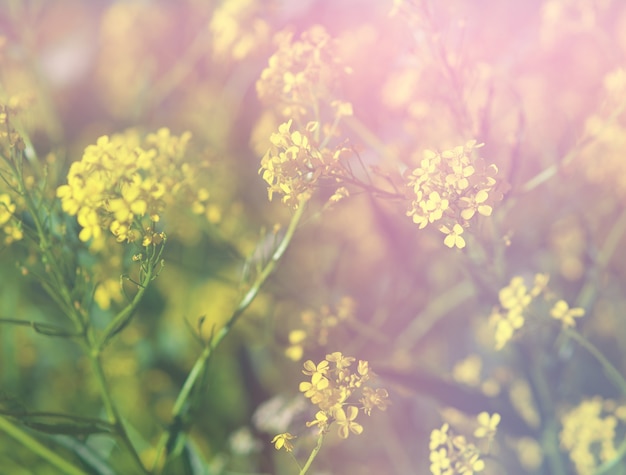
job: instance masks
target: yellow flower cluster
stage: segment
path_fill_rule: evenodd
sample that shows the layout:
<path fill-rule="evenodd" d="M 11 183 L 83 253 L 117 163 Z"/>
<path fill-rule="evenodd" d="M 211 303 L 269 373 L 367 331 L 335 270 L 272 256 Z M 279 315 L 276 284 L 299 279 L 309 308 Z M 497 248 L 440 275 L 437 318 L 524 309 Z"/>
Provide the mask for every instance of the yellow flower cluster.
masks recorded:
<path fill-rule="evenodd" d="M 293 41 L 292 33 L 281 33 L 276 36 L 278 50 L 270 57 L 268 67 L 263 70 L 256 84 L 257 94 L 262 102 L 279 108 L 281 115 L 299 120 L 306 116 L 309 110 L 323 98 L 330 104 L 337 98 L 334 93 L 340 73 L 349 72 L 349 68 L 344 67 L 336 52 L 336 43 L 321 26 L 313 26 L 301 35 L 300 41 Z"/>
<path fill-rule="evenodd" d="M 599 396 L 591 399 L 585 400 L 562 416 L 561 420 L 562 428 L 560 435 L 561 446 L 567 451 L 579 475 L 592 475 L 601 463 L 606 462 L 617 456 L 617 451 L 614 444 L 618 423 L 626 421 L 626 406 L 619 406 L 612 400 L 603 400 Z"/>
<path fill-rule="evenodd" d="M 2 229 L 4 236 L 3 243 L 7 245 L 15 241 L 22 239 L 23 235 L 20 221 L 15 217 L 16 205 L 11 199 L 8 193 L 0 194 L 0 229 Z"/>
<path fill-rule="evenodd" d="M 315 132 L 319 129 L 319 122 L 309 122 L 304 131 L 291 131 L 292 119 L 279 126 L 278 132 L 271 135 L 271 146 L 262 158 L 259 173 L 268 184 L 268 197 L 271 202 L 274 193 L 283 194 L 282 201 L 296 209 L 300 202 L 310 197 L 320 178 L 326 177 L 339 177 L 343 170 L 340 160 L 347 149 L 340 147 L 332 151 L 327 148 L 320 149 L 314 137 Z"/>
<path fill-rule="evenodd" d="M 448 423 L 444 423 L 440 429 L 435 429 L 431 432 L 429 448 L 430 452 L 430 470 L 433 475 L 453 475 L 457 474 L 470 475 L 484 470 L 485 464 L 481 458 L 481 452 L 475 444 L 468 442 L 465 436 L 453 434 Z M 474 433 L 474 437 L 491 441 L 495 436 L 501 418 L 499 414 L 495 413 L 491 415 L 486 412 L 481 412 L 477 418 L 478 426 Z"/>
<path fill-rule="evenodd" d="M 99 250 L 104 244 L 103 230 L 108 229 L 116 238 L 118 242 L 130 242 L 139 241 L 145 246 L 163 241 L 164 234 L 155 232 L 154 227 L 168 205 L 172 203 L 177 195 L 186 193 L 195 171 L 182 161 L 191 134 L 185 133 L 179 137 L 171 135 L 169 129 L 163 128 L 154 133 L 148 135 L 142 143 L 134 134 L 101 136 L 95 144 L 87 147 L 81 160 L 73 163 L 68 174 L 68 184 L 57 188 L 57 195 L 62 201 L 63 211 L 76 216 L 81 227 L 79 239 L 84 242 L 91 241 L 92 249 Z"/>
<path fill-rule="evenodd" d="M 354 300 L 347 296 L 343 296 L 335 306 L 323 305 L 318 312 L 311 310 L 307 310 L 301 314 L 301 321 L 304 326 L 302 329 L 292 330 L 289 334 L 289 341 L 290 345 L 285 352 L 286 356 L 294 361 L 299 361 L 302 357 L 307 340 L 315 340 L 314 343 L 321 347 L 326 346 L 330 330 L 336 327 L 342 322 L 346 321 L 354 317 L 356 304 Z"/>
<path fill-rule="evenodd" d="M 449 247 L 465 248 L 466 242 L 462 235 L 469 222 L 477 213 L 484 216 L 491 216 L 494 202 L 501 199 L 501 195 L 494 190 L 497 184 L 496 176 L 499 169 L 493 164 L 486 166 L 483 160 L 475 157 L 475 150 L 482 146 L 473 140 L 461 146 L 439 153 L 429 150 L 425 151 L 419 167 L 411 171 L 407 177 L 412 199 L 407 215 L 422 229 L 435 222 L 439 223 L 438 229 L 445 234 L 444 244 Z"/>
<path fill-rule="evenodd" d="M 231 59 L 237 61 L 243 60 L 265 43 L 270 34 L 270 28 L 267 22 L 259 17 L 257 10 L 261 8 L 258 3 L 252 0 L 241 0 L 236 2 L 224 1 L 214 11 L 208 27 L 212 35 L 211 44 L 214 56 L 221 59 Z"/>
<path fill-rule="evenodd" d="M 545 290 L 549 277 L 545 274 L 535 274 L 533 288 L 528 289 L 523 278 L 519 276 L 513 277 L 508 285 L 499 291 L 500 308 L 494 308 L 490 318 L 490 323 L 495 329 L 495 346 L 496 350 L 502 349 L 518 330 L 524 325 L 529 306 Z M 563 329 L 575 327 L 575 319 L 582 317 L 585 313 L 584 309 L 579 307 L 571 308 L 565 300 L 559 299 L 552 306 L 549 313 L 552 318 L 561 322 Z M 552 300 L 544 295 L 546 301 Z"/>
<path fill-rule="evenodd" d="M 513 337 L 514 333 L 524 325 L 525 319 L 524 313 L 533 300 L 545 289 L 549 277 L 545 274 L 535 274 L 533 287 L 529 290 L 526 285 L 523 278 L 519 276 L 513 277 L 508 285 L 499 291 L 500 309 L 494 309 L 491 316 L 491 323 L 495 328 L 495 348 L 498 350 L 502 349 L 509 340 Z"/>
<path fill-rule="evenodd" d="M 359 434 L 363 431 L 362 425 L 356 421 L 360 409 L 369 416 L 374 407 L 384 411 L 390 403 L 387 391 L 382 388 L 374 388 L 369 384 L 376 377 L 370 369 L 367 361 L 359 360 L 355 372 L 351 367 L 356 360 L 352 357 L 344 356 L 340 351 L 326 355 L 326 359 L 317 364 L 308 359 L 304 364 L 303 374 L 310 376 L 310 380 L 300 383 L 299 390 L 319 408 L 314 420 L 306 423 L 308 427 L 317 426 L 322 433 L 328 431 L 331 424 L 335 423 L 340 437 L 346 439 L 350 433 Z"/>
<path fill-rule="evenodd" d="M 572 168 L 575 173 L 579 175 L 587 182 L 595 186 L 594 193 L 602 194 L 608 192 L 607 196 L 621 206 L 626 200 L 626 163 L 623 159 L 623 151 L 626 146 L 626 125 L 623 119 L 623 112 L 626 93 L 626 69 L 620 68 L 607 73 L 604 78 L 604 92 L 605 96 L 602 106 L 599 110 L 587 117 L 585 124 L 585 135 L 589 142 L 588 146 L 584 147 L 573 161 Z M 597 159 L 602 156 L 602 160 Z"/>

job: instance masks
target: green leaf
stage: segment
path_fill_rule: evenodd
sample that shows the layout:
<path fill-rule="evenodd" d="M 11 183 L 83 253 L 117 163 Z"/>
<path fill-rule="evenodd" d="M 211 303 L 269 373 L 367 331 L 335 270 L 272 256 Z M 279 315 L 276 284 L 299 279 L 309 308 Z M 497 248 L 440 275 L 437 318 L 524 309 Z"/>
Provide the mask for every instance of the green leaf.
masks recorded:
<path fill-rule="evenodd" d="M 113 426 L 107 422 L 97 419 L 86 418 L 70 415 L 58 413 L 34 412 L 13 412 L 0 410 L 0 414 L 12 417 L 22 424 L 37 431 L 53 434 L 79 435 L 83 436 L 98 433 L 114 433 L 115 431 Z"/>

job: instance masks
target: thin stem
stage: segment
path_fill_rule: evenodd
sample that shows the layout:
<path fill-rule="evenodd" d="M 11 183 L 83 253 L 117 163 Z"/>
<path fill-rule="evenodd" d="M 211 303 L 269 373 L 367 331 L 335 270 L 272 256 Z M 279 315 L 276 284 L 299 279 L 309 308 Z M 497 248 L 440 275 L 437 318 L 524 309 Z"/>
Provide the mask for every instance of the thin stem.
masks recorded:
<path fill-rule="evenodd" d="M 2 416 L 0 416 L 0 429 L 26 447 L 31 451 L 49 462 L 63 473 L 69 475 L 87 475 L 87 473 L 69 462 L 52 450 L 42 444 L 37 440 Z"/>
<path fill-rule="evenodd" d="M 603 354 L 597 347 L 590 342 L 574 329 L 565 329 L 565 334 L 570 337 L 590 352 L 601 364 L 607 376 L 619 389 L 626 398 L 626 380 L 622 375 L 615 367 Z"/>
<path fill-rule="evenodd" d="M 105 409 L 110 423 L 115 427 L 116 431 L 137 465 L 143 473 L 148 473 L 143 464 L 129 437 L 125 426 L 113 401 L 100 360 L 100 354 L 92 351 L 90 354 L 91 364 L 98 384 Z"/>
<path fill-rule="evenodd" d="M 204 371 L 207 364 L 213 352 L 224 338 L 228 335 L 237 321 L 257 296 L 262 286 L 275 269 L 289 245 L 302 218 L 306 205 L 306 200 L 302 200 L 299 204 L 281 241 L 278 245 L 271 257 L 250 288 L 243 297 L 227 322 L 209 342 L 194 364 L 175 402 L 172 412 L 172 419 L 176 420 L 180 418 L 193 390 Z M 155 471 L 171 433 L 165 432 L 161 437 L 157 446 L 153 469 Z"/>
<path fill-rule="evenodd" d="M 315 459 L 319 452 L 322 446 L 325 433 L 321 431 L 318 437 L 317 443 L 310 455 L 304 466 L 300 469 L 299 475 L 305 475 Z"/>
<path fill-rule="evenodd" d="M 92 351 L 99 354 L 104 346 L 117 331 L 126 324 L 128 320 L 132 315 L 141 301 L 154 275 L 154 267 L 155 263 L 149 261 L 147 265 L 147 269 L 145 274 L 132 301 L 113 318 L 108 324 L 99 340 L 94 346 Z"/>

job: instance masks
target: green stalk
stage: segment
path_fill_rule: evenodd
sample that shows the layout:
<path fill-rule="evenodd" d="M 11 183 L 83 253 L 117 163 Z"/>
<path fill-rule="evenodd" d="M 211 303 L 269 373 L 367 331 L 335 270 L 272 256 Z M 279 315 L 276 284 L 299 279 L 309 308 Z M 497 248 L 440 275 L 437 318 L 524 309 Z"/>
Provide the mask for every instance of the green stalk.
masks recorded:
<path fill-rule="evenodd" d="M 192 392 L 202 374 L 213 352 L 224 338 L 228 335 L 237 321 L 257 296 L 262 286 L 275 269 L 290 243 L 305 210 L 306 200 L 302 200 L 292 217 L 286 232 L 270 259 L 247 292 L 243 297 L 227 322 L 210 340 L 194 364 L 175 402 L 172 412 L 172 420 L 178 419 L 186 406 Z M 170 432 L 165 432 L 161 437 L 157 446 L 157 450 L 153 468 L 154 471 L 170 436 Z"/>
<path fill-rule="evenodd" d="M 324 432 L 320 432 L 316 445 L 305 464 L 300 470 L 299 475 L 305 475 L 312 464 L 314 460 L 318 454 L 321 448 L 323 441 L 325 433 Z"/>
<path fill-rule="evenodd" d="M 626 397 L 626 380 L 610 361 L 606 358 L 600 350 L 575 330 L 573 329 L 565 329 L 565 334 L 570 337 L 590 352 L 601 364 L 607 376 L 617 387 L 621 391 L 622 395 Z"/>
<path fill-rule="evenodd" d="M 125 324 L 132 315 L 141 301 L 154 275 L 154 266 L 152 262 L 148 262 L 146 273 L 140 284 L 137 292 L 132 301 L 113 318 L 106 327 L 102 335 L 92 348 L 92 352 L 99 354 L 104 346 L 121 326 L 125 325 Z"/>
<path fill-rule="evenodd" d="M 87 473 L 69 462 L 52 450 L 42 444 L 37 440 L 2 416 L 0 416 L 0 429 L 33 452 L 60 470 L 62 474 L 71 475 L 87 475 Z"/>
<path fill-rule="evenodd" d="M 78 333 L 86 337 L 80 344 L 84 351 L 89 355 L 94 373 L 99 386 L 102 400 L 110 422 L 114 425 L 118 434 L 141 470 L 146 473 L 145 468 L 131 442 L 111 396 L 100 360 L 100 354 L 103 346 L 113 334 L 120 324 L 130 317 L 142 298 L 147 286 L 152 279 L 154 269 L 153 260 L 149 261 L 145 277 L 133 301 L 110 322 L 100 340 L 96 342 L 92 337 L 92 333 L 87 331 L 89 325 L 74 306 L 70 290 L 65 281 L 60 264 L 53 252 L 53 245 L 49 240 L 41 218 L 39 214 L 39 209 L 25 184 L 21 162 L 22 157 L 15 157 L 11 164 L 13 173 L 18 182 L 19 192 L 23 197 L 34 224 L 39 242 L 39 247 L 45 260 L 50 266 L 51 283 L 41 281 L 44 287 L 53 299 L 67 315 L 73 323 Z"/>
<path fill-rule="evenodd" d="M 142 473 L 148 473 L 143 464 L 129 437 L 125 426 L 113 401 L 100 360 L 100 355 L 92 352 L 89 356 L 91 361 L 92 367 L 98 384 L 109 422 L 115 427 L 116 433 L 121 439 L 124 445 L 130 453 L 137 466 L 141 469 Z"/>

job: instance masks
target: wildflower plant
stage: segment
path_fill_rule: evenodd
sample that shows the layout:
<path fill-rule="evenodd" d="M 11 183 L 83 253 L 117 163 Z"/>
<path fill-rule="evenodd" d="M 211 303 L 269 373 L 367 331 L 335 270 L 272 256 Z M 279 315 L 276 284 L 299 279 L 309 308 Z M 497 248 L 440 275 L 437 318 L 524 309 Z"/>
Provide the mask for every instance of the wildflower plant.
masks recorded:
<path fill-rule="evenodd" d="M 487 166 L 482 159 L 476 157 L 476 150 L 483 146 L 472 140 L 463 145 L 439 153 L 429 150 L 424 151 L 420 166 L 407 173 L 407 184 L 411 192 L 412 201 L 407 214 L 421 230 L 429 224 L 437 223 L 438 229 L 445 234 L 444 243 L 447 247 L 463 249 L 467 244 L 462 235 L 472 218 L 477 215 L 491 216 L 495 202 L 502 199 L 502 194 L 497 189 L 497 166 L 493 164 Z"/>
<path fill-rule="evenodd" d="M 156 2 L 0 2 L 0 430 L 1 473 L 191 475 L 214 473 L 269 473 L 442 474 L 623 475 L 626 447 L 623 309 L 625 223 L 626 74 L 624 70 L 626 5 L 616 0 L 513 2 L 486 1 L 479 15 L 469 2 L 413 0 L 355 2 L 263 2 L 251 0 Z"/>
<path fill-rule="evenodd" d="M 351 434 L 359 435 L 365 431 L 358 417 L 360 413 L 370 416 L 373 409 L 385 411 L 390 403 L 388 392 L 385 388 L 371 386 L 375 381 L 376 375 L 371 370 L 367 361 L 361 360 L 353 367 L 356 361 L 355 357 L 348 357 L 337 351 L 326 355 L 325 359 L 316 364 L 311 360 L 304 361 L 302 373 L 310 377 L 310 381 L 300 382 L 299 390 L 318 409 L 313 420 L 306 422 L 306 427 L 316 427 L 319 441 L 300 471 L 301 475 L 307 472 L 320 449 L 325 436 L 334 425 L 340 439 L 347 439 Z M 287 452 L 293 451 L 293 444 L 289 441 L 295 437 L 288 432 L 274 436 L 273 442 L 277 451 L 284 447 Z"/>
<path fill-rule="evenodd" d="M 460 434 L 455 434 L 448 423 L 444 423 L 439 429 L 434 429 L 430 435 L 430 470 L 433 475 L 444 475 L 465 474 L 470 475 L 485 471 L 485 462 L 483 458 L 484 453 L 476 446 L 482 438 L 487 441 L 487 454 L 491 442 L 495 436 L 501 417 L 498 413 L 490 414 L 482 411 L 477 418 L 478 426 L 473 434 L 476 439 L 476 444 L 469 442 L 465 436 Z"/>

